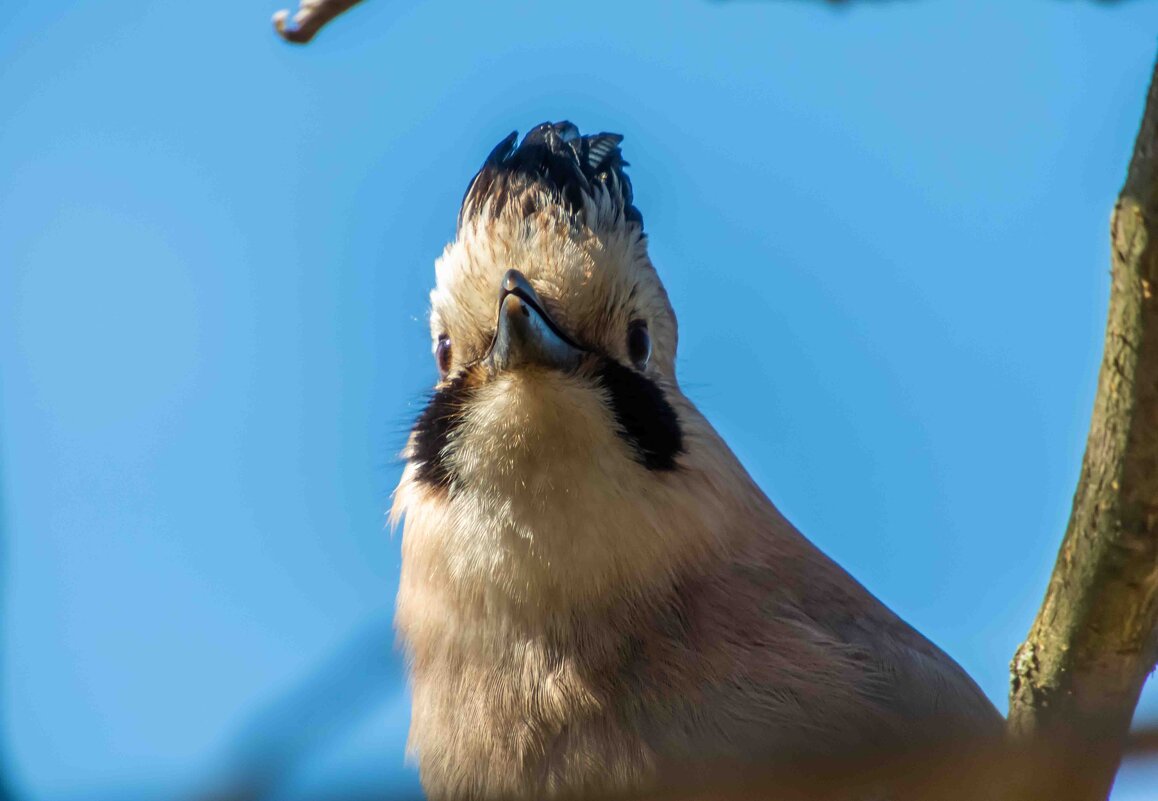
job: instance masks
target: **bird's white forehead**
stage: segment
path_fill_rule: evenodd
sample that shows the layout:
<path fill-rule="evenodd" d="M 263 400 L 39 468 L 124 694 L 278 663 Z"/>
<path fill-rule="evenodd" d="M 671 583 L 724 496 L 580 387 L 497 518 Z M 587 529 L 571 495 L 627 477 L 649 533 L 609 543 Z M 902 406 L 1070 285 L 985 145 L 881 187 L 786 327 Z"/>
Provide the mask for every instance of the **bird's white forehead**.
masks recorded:
<path fill-rule="evenodd" d="M 546 302 L 557 321 L 576 336 L 594 344 L 601 344 L 611 331 L 618 338 L 627 316 L 648 312 L 640 307 L 662 289 L 637 232 L 618 231 L 600 232 L 550 214 L 539 214 L 526 218 L 503 217 L 466 224 L 436 263 L 436 285 L 431 295 L 431 325 L 434 338 L 446 332 L 456 341 L 456 347 L 478 349 L 488 342 L 494 328 L 500 282 L 508 269 L 517 269 L 525 275 Z"/>

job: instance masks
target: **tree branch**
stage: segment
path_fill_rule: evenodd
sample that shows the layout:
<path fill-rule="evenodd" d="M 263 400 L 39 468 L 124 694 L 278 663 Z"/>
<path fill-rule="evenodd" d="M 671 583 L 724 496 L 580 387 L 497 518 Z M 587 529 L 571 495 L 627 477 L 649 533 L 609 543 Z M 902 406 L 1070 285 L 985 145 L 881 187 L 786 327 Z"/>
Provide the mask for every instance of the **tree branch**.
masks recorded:
<path fill-rule="evenodd" d="M 1045 737 L 1084 766 L 1079 782 L 1042 775 L 1037 797 L 1088 801 L 1108 795 L 1142 686 L 1158 660 L 1158 299 L 1158 71 L 1156 67 L 1125 185 L 1112 216 L 1112 279 L 1105 347 L 1083 465 L 1067 530 L 1043 604 L 1027 638 L 1013 659 L 1009 725 L 1013 735 Z"/>
<path fill-rule="evenodd" d="M 277 11 L 273 17 L 273 23 L 276 31 L 285 41 L 297 44 L 307 44 L 323 26 L 344 12 L 358 4 L 361 0 L 301 0 L 298 10 L 287 25 L 291 13 L 286 10 Z"/>
<path fill-rule="evenodd" d="M 291 12 L 284 10 L 276 12 L 273 17 L 274 28 L 285 41 L 297 44 L 307 44 L 322 27 L 344 12 L 358 4 L 362 0 L 301 0 L 299 9 L 294 15 L 291 24 L 287 24 Z M 824 0 L 823 4 L 835 6 L 852 5 L 851 0 Z M 1122 0 L 1093 0 L 1098 4 L 1113 5 Z M 862 0 L 858 5 L 869 1 Z"/>

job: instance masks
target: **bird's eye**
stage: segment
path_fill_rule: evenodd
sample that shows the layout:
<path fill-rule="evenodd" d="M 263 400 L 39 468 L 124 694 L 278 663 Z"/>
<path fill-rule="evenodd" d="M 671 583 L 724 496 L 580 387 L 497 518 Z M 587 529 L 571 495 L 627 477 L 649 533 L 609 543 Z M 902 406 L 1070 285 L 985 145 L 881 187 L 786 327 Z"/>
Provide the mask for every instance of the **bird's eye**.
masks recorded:
<path fill-rule="evenodd" d="M 645 369 L 651 357 L 652 349 L 651 340 L 646 321 L 640 320 L 634 320 L 629 326 L 627 338 L 627 345 L 629 358 L 635 367 L 640 370 Z"/>
<path fill-rule="evenodd" d="M 449 336 L 445 333 L 439 335 L 435 350 L 435 358 L 441 379 L 445 379 L 449 371 L 451 365 L 452 351 L 451 342 Z"/>

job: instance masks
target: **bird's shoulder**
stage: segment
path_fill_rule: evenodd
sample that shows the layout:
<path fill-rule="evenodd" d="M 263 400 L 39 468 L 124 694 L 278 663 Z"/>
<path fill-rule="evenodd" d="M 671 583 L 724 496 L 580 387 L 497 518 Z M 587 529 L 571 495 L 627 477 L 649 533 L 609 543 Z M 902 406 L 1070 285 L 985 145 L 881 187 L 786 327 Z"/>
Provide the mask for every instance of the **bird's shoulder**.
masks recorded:
<path fill-rule="evenodd" d="M 739 657 L 751 682 L 749 694 L 782 697 L 787 690 L 803 714 L 849 719 L 850 724 L 927 736 L 926 729 L 952 737 L 992 736 L 999 732 L 1002 718 L 980 688 L 956 661 L 885 605 L 853 577 L 794 530 L 781 530 L 779 538 L 759 541 L 723 562 L 714 576 L 694 582 L 691 591 L 701 597 L 688 605 L 695 627 L 716 631 Z"/>

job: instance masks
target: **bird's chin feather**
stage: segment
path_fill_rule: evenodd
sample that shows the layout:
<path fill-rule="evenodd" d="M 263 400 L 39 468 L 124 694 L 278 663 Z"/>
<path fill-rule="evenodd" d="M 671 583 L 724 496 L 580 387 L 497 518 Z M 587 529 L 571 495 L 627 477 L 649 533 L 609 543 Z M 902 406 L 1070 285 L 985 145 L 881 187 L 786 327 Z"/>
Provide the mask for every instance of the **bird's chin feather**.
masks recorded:
<path fill-rule="evenodd" d="M 522 478 L 545 471 L 565 471 L 559 480 L 563 482 L 597 453 L 590 448 L 596 433 L 609 442 L 608 431 L 621 439 L 620 448 L 607 448 L 653 472 L 676 470 L 684 447 L 680 420 L 665 391 L 655 380 L 602 355 L 588 354 L 574 368 L 532 367 L 497 373 L 480 363 L 452 377 L 434 391 L 414 426 L 406 457 L 415 467 L 413 479 L 444 491 L 467 480 L 491 481 L 491 474 L 479 475 L 478 464 L 505 472 L 514 472 Z M 578 427 L 571 415 L 578 409 L 589 414 Z M 555 485 L 542 488 L 549 494 Z"/>
<path fill-rule="evenodd" d="M 419 456 L 431 457 L 434 447 L 417 430 L 410 449 L 411 460 L 395 498 L 394 518 L 403 518 L 407 568 L 426 561 L 453 582 L 518 602 L 557 601 L 563 608 L 578 600 L 596 598 L 670 574 L 712 547 L 711 531 L 738 507 L 731 497 L 751 485 L 725 446 L 677 393 L 670 403 L 659 393 L 663 408 L 645 420 L 648 452 L 624 430 L 623 413 L 602 381 L 599 364 L 586 371 L 526 370 L 473 384 L 469 380 L 451 383 L 455 417 L 449 437 L 443 424 L 431 425 L 440 435 L 437 470 L 421 462 Z M 694 440 L 705 446 L 699 454 L 685 450 L 676 406 L 686 404 Z M 730 486 L 702 479 L 705 458 L 716 475 L 740 472 Z M 435 410 L 450 408 L 450 399 L 433 400 Z M 663 414 L 667 414 L 675 431 L 664 428 Z"/>

